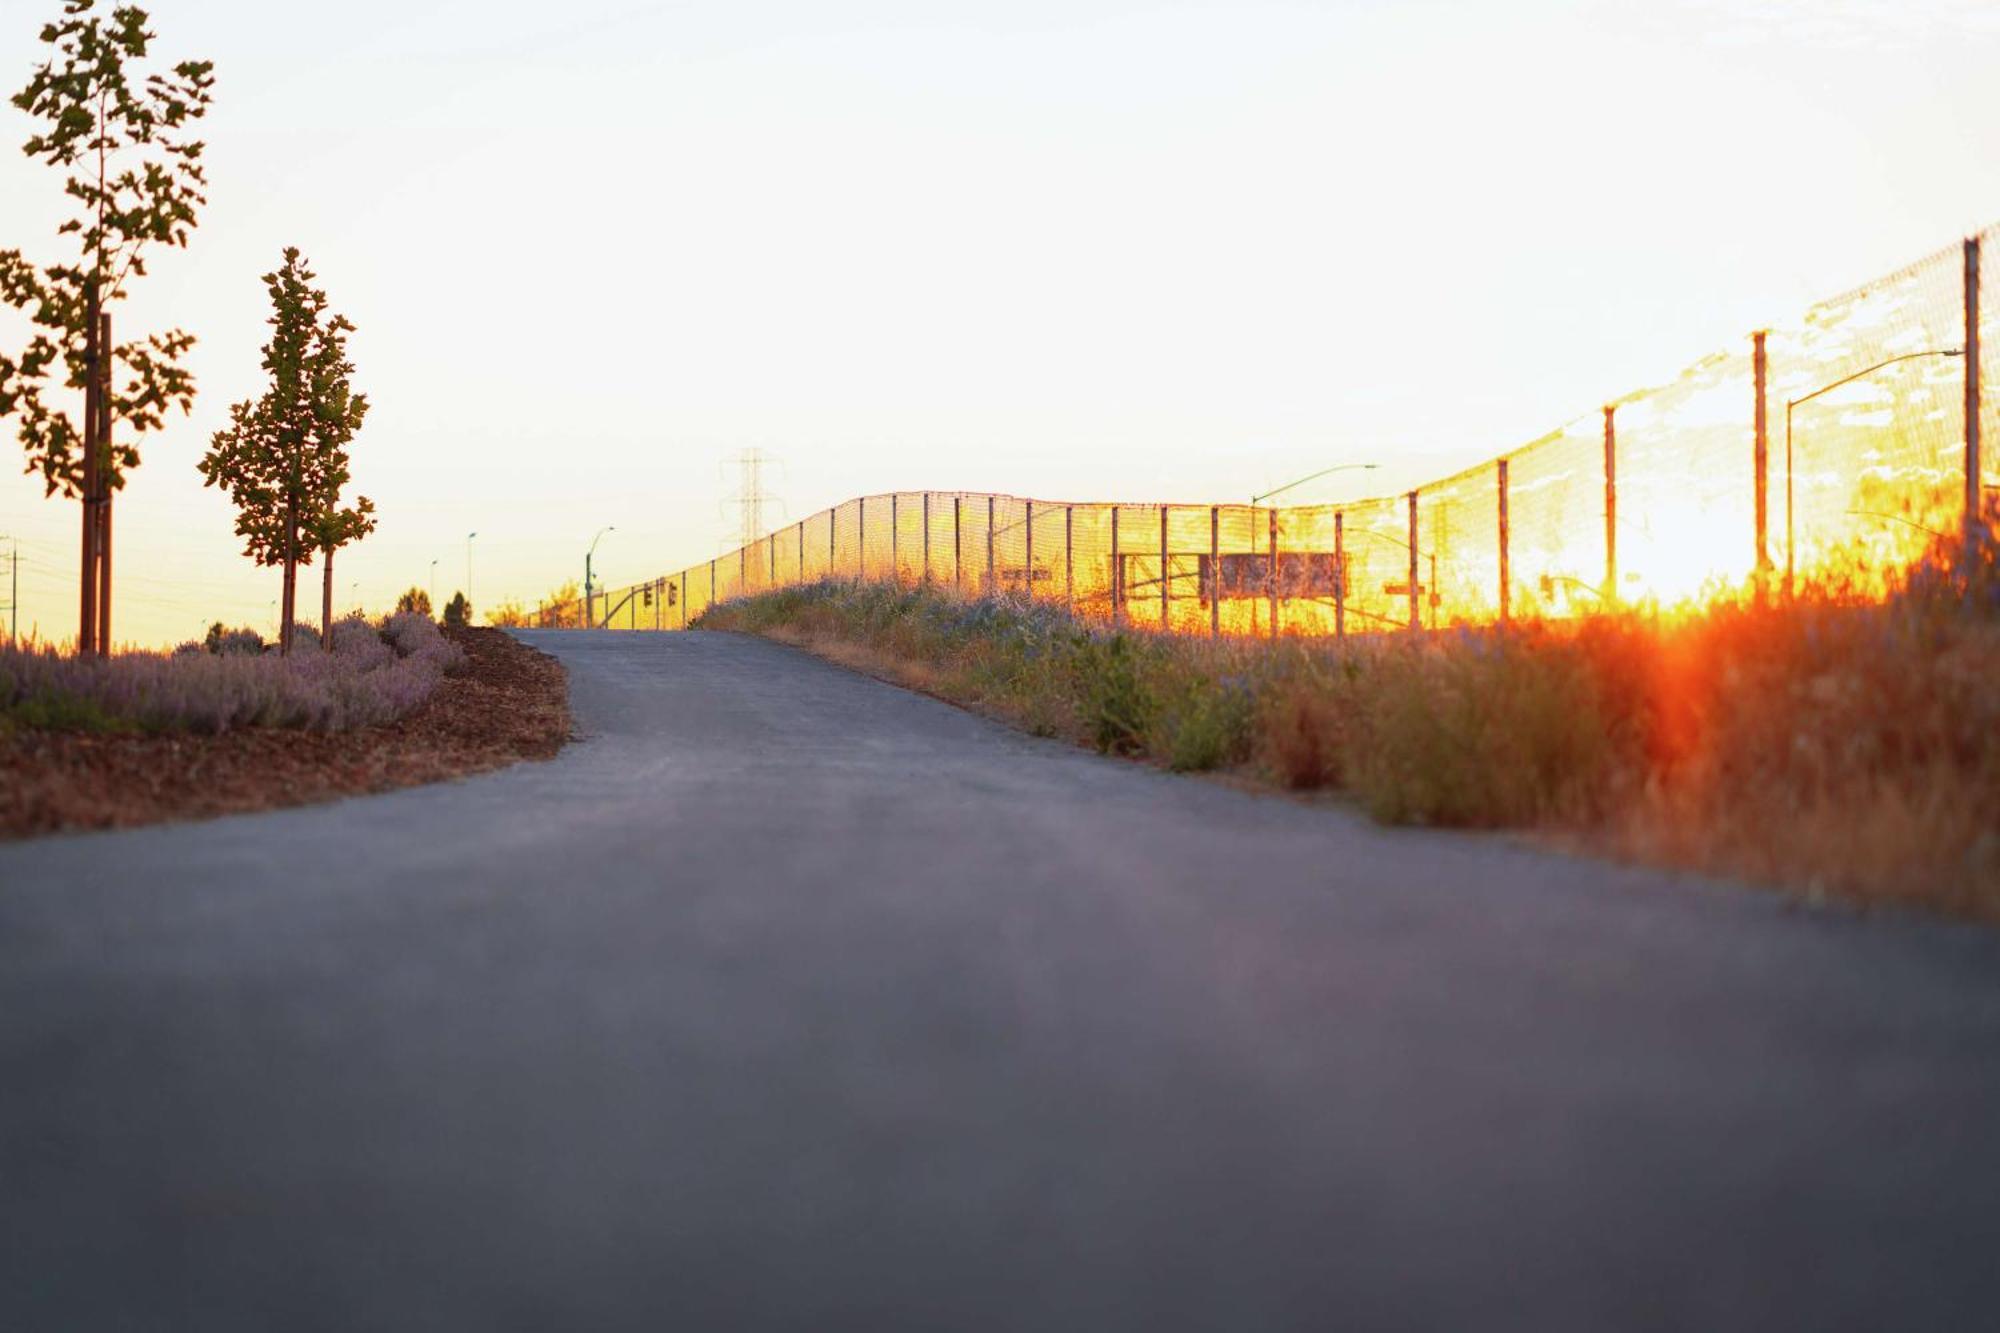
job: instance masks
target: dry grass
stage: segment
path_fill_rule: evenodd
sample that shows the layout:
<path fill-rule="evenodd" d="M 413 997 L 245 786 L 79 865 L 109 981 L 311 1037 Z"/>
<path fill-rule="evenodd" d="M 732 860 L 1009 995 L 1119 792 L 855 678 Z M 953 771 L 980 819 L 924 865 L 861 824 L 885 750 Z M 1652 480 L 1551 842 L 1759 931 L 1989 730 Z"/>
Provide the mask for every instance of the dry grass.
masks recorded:
<path fill-rule="evenodd" d="M 1185 770 L 1227 769 L 1293 790 L 1340 789 L 1385 822 L 1535 830 L 1596 851 L 1877 903 L 1911 904 L 2000 919 L 2000 614 L 2000 579 L 1990 564 L 1969 574 L 1928 565 L 1884 601 L 1823 584 L 1784 604 L 1722 603 L 1691 617 L 1632 611 L 1585 620 L 1347 641 L 1215 642 L 1086 628 L 1054 608 L 904 589 L 824 583 L 715 607 L 699 624 L 778 637 L 845 664 L 983 710 L 1034 731 Z"/>

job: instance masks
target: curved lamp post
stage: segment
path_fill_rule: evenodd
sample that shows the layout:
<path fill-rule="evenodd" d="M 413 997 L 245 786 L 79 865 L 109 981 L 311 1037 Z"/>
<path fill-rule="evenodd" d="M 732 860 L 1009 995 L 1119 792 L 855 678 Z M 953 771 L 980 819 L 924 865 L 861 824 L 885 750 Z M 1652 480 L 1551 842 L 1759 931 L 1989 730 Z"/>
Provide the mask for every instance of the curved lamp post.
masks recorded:
<path fill-rule="evenodd" d="M 597 544 L 605 534 L 615 530 L 615 525 L 608 525 L 598 531 L 586 553 L 586 575 L 584 585 L 585 606 L 584 611 L 584 628 L 589 628 L 592 608 L 592 598 L 594 586 L 592 561 Z"/>
<path fill-rule="evenodd" d="M 1331 474 L 1349 470 L 1373 470 L 1380 466 L 1374 463 L 1349 463 L 1326 468 L 1295 480 L 1268 492 L 1251 497 L 1250 504 L 1254 506 L 1266 499 Z"/>

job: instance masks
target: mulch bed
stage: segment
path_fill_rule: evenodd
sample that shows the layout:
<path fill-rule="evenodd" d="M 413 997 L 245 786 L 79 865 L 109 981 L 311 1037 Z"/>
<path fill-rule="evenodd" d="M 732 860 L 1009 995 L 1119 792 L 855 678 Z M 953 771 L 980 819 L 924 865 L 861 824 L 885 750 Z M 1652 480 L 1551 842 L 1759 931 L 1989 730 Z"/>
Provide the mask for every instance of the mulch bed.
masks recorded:
<path fill-rule="evenodd" d="M 468 654 L 468 671 L 445 679 L 428 701 L 397 723 L 336 733 L 250 727 L 214 736 L 187 734 L 84 734 L 28 729 L 0 736 L 0 840 L 60 831 L 123 827 L 298 805 L 434 782 L 553 756 L 571 736 L 565 672 L 556 661 L 494 628 L 447 629 L 446 634 Z"/>

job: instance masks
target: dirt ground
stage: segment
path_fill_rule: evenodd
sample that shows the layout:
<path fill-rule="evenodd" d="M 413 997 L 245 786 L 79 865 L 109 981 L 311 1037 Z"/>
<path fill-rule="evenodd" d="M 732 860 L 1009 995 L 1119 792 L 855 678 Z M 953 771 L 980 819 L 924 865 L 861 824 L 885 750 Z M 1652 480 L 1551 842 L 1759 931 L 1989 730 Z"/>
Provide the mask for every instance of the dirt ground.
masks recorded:
<path fill-rule="evenodd" d="M 554 755 L 571 736 L 565 672 L 556 661 L 496 629 L 473 628 L 446 631 L 468 654 L 468 671 L 446 679 L 426 703 L 398 722 L 339 734 L 255 727 L 212 736 L 181 733 L 104 735 L 24 730 L 0 737 L 0 840 L 61 831 L 124 827 L 310 803 L 450 779 Z"/>

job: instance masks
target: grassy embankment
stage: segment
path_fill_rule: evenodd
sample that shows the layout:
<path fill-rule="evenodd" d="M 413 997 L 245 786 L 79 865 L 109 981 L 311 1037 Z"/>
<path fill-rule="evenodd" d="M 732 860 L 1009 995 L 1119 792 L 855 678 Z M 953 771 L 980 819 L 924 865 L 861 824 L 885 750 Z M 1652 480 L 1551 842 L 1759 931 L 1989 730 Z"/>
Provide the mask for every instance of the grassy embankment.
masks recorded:
<path fill-rule="evenodd" d="M 1820 586 L 1783 606 L 1721 603 L 1690 617 L 1631 611 L 1577 621 L 1328 641 L 1207 641 L 1085 627 L 1054 606 L 956 598 L 944 592 L 827 582 L 714 607 L 697 625 L 765 635 L 989 713 L 1033 731 L 1184 770 L 1226 770 L 1293 790 L 1338 789 L 1386 823 L 1534 830 L 1599 852 L 1853 898 L 2000 916 L 2000 582 L 1991 566 L 1971 576 L 1918 573 L 1885 603 Z"/>

